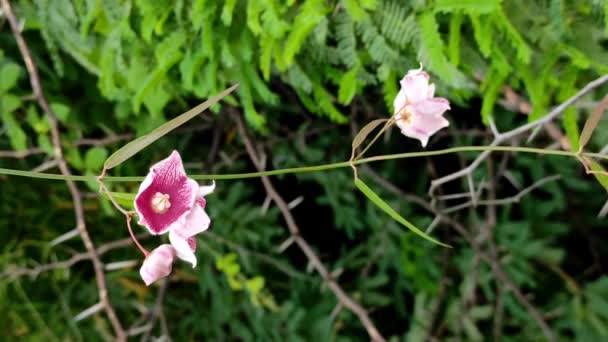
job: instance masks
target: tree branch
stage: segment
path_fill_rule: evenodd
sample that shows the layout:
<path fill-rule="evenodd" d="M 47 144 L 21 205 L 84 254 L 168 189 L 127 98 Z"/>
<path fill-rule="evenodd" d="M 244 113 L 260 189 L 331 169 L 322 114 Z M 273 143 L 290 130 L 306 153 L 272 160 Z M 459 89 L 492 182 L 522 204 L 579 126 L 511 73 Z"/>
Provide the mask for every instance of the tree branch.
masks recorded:
<path fill-rule="evenodd" d="M 356 315 L 364 326 L 371 340 L 375 342 L 381 342 L 385 341 L 369 317 L 365 309 L 346 294 L 323 264 L 319 258 L 308 243 L 301 237 L 299 228 L 292 215 L 287 203 L 276 190 L 268 177 L 262 177 L 262 182 L 268 194 L 279 208 L 287 224 L 287 227 L 293 240 L 303 252 L 312 265 L 322 277 L 327 285 L 332 291 L 340 303 Z M 248 136 L 243 122 L 238 113 L 235 117 L 238 130 L 242 138 L 249 156 L 256 168 L 260 171 L 264 171 L 264 165 Z"/>
<path fill-rule="evenodd" d="M 39 105 L 47 115 L 50 125 L 55 157 L 59 164 L 59 169 L 64 176 L 70 176 L 71 172 L 63 156 L 58 125 L 58 121 L 47 100 L 42 89 L 38 72 L 29 49 L 22 35 L 16 18 L 11 7 L 9 0 L 1 0 L 3 10 L 13 32 L 28 72 L 31 85 L 34 93 L 34 97 Z M 109 300 L 103 264 L 100 260 L 86 227 L 81 194 L 73 181 L 65 180 L 73 201 L 76 224 L 88 254 L 93 264 L 98 289 L 99 301 L 103 306 L 116 334 L 117 339 L 121 341 L 126 341 L 126 335 L 118 318 Z"/>

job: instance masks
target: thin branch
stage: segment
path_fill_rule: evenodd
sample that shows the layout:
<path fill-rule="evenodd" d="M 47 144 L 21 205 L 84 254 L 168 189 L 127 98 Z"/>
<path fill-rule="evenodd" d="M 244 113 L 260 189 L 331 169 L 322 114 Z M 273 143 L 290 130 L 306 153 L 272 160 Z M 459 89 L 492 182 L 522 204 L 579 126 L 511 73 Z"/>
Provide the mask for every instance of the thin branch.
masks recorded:
<path fill-rule="evenodd" d="M 66 260 L 44 264 L 31 268 L 17 268 L 9 266 L 4 272 L 0 274 L 0 279 L 6 279 L 13 280 L 25 276 L 35 278 L 42 273 L 58 269 L 66 269 L 83 260 L 90 260 L 90 255 L 87 251 L 82 253 L 74 254 L 72 257 Z M 114 249 L 123 248 L 131 246 L 132 242 L 131 237 L 104 244 L 97 248 L 97 255 L 100 256 Z M 142 234 L 140 238 L 148 237 L 148 234 Z"/>
<path fill-rule="evenodd" d="M 63 156 L 57 118 L 50 106 L 44 94 L 36 66 L 33 60 L 29 49 L 21 33 L 18 22 L 13 12 L 9 0 L 2 0 L 2 7 L 6 17 L 10 25 L 27 69 L 35 99 L 46 114 L 49 120 L 55 157 L 59 164 L 59 169 L 64 176 L 72 176 L 69 168 Z M 74 182 L 70 180 L 65 180 L 73 201 L 76 224 L 93 265 L 98 289 L 99 301 L 103 306 L 108 317 L 113 327 L 116 337 L 120 341 L 126 341 L 126 334 L 109 300 L 103 264 L 100 260 L 86 227 L 82 200 L 80 192 Z"/>
<path fill-rule="evenodd" d="M 479 243 L 466 229 L 462 224 L 454 220 L 448 216 L 434 208 L 431 204 L 425 202 L 415 201 L 423 208 L 439 217 L 444 223 L 449 225 L 465 239 L 473 249 L 481 258 L 485 262 L 491 266 L 493 272 L 501 284 L 505 285 L 506 288 L 514 293 L 516 300 L 525 308 L 528 313 L 535 321 L 541 329 L 547 340 L 554 341 L 554 335 L 537 308 L 533 305 L 508 275 L 503 270 L 499 261 L 494 262 L 488 254 L 481 250 Z M 388 191 L 407 199 L 412 198 L 395 186 L 384 187 Z M 377 183 L 382 186 L 386 181 L 384 182 Z"/>
<path fill-rule="evenodd" d="M 478 201 L 477 206 L 471 201 L 441 210 L 442 214 L 447 214 L 467 208 L 471 207 L 480 206 L 485 206 L 506 205 L 515 203 L 519 203 L 523 197 L 524 197 L 534 190 L 550 182 L 555 181 L 562 177 L 559 175 L 551 175 L 553 176 L 548 176 L 541 179 L 512 196 L 506 198 L 496 199 L 491 199 Z"/>
<path fill-rule="evenodd" d="M 146 332 L 140 341 L 147 341 L 150 339 L 152 331 L 157 321 L 160 317 L 162 315 L 164 298 L 165 298 L 170 277 L 165 277 L 161 282 L 156 299 L 154 306 L 146 320 L 149 321 L 150 329 L 146 331 Z"/>
<path fill-rule="evenodd" d="M 36 147 L 34 147 L 21 151 L 0 151 L 0 158 L 11 158 L 22 159 L 31 155 L 42 154 L 46 152 L 40 148 Z"/>
<path fill-rule="evenodd" d="M 521 134 L 525 133 L 551 121 L 556 118 L 571 105 L 590 92 L 608 81 L 608 74 L 589 83 L 575 95 L 556 107 L 547 114 L 539 119 L 509 131 L 497 134 L 490 145 L 492 147 L 497 146 Z M 432 181 L 428 192 L 433 199 L 437 187 L 462 177 L 469 176 L 479 167 L 481 163 L 487 159 L 492 151 L 484 151 L 467 167 L 456 172 L 439 178 Z"/>
<path fill-rule="evenodd" d="M 276 190 L 268 177 L 264 176 L 262 182 L 268 194 L 279 208 L 287 224 L 288 229 L 295 242 L 305 254 L 311 264 L 322 277 L 327 285 L 332 291 L 340 303 L 356 315 L 364 326 L 371 340 L 375 342 L 385 341 L 369 317 L 367 311 L 360 305 L 350 297 L 344 291 L 326 268 L 308 243 L 301 237 L 299 228 L 286 202 Z M 243 121 L 239 115 L 235 115 L 238 131 L 242 138 L 249 156 L 256 168 L 260 171 L 264 171 L 264 166 L 261 162 L 262 158 L 260 158 L 248 136 Z"/>

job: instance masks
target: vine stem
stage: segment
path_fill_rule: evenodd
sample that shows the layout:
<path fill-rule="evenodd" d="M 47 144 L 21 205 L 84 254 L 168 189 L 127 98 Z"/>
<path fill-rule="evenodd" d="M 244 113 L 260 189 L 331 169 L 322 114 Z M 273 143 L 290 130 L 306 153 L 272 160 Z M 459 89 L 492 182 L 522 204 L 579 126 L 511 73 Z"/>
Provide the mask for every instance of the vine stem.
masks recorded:
<path fill-rule="evenodd" d="M 577 158 L 581 156 L 604 160 L 608 160 L 608 155 L 597 153 L 580 153 L 569 151 L 551 150 L 547 150 L 536 148 L 509 146 L 464 146 L 438 150 L 417 152 L 410 152 L 395 154 L 383 155 L 364 158 L 354 161 L 348 161 L 326 164 L 311 166 L 299 167 L 249 173 L 190 175 L 190 177 L 196 180 L 225 180 L 254 178 L 287 174 L 305 173 L 316 172 L 346 167 L 380 161 L 399 159 L 427 157 L 451 154 L 463 152 L 514 152 L 568 157 Z M 96 181 L 99 176 L 85 176 L 67 175 L 26 171 L 12 169 L 0 168 L 0 174 L 53 180 L 74 181 Z M 145 178 L 142 176 L 136 176 L 118 177 L 106 176 L 103 181 L 110 182 L 140 182 Z"/>
<path fill-rule="evenodd" d="M 131 225 L 131 221 L 132 213 L 128 213 L 125 215 L 126 219 L 128 230 L 132 240 L 144 255 L 147 258 L 150 253 L 148 250 L 141 245 L 133 231 Z"/>

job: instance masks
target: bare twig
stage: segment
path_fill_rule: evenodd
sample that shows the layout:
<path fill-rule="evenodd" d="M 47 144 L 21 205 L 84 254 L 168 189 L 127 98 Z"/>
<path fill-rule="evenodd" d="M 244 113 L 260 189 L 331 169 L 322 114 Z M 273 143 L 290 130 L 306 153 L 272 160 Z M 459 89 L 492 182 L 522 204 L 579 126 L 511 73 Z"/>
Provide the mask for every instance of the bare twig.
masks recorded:
<path fill-rule="evenodd" d="M 463 225 L 436 209 L 428 203 L 420 201 L 415 202 L 423 208 L 439 217 L 442 222 L 449 225 L 465 239 L 471 246 L 475 252 L 480 256 L 482 260 L 491 266 L 492 270 L 499 282 L 505 286 L 506 290 L 512 291 L 516 299 L 527 311 L 541 329 L 547 340 L 552 341 L 556 340 L 551 330 L 548 326 L 539 310 L 534 306 L 513 281 L 503 270 L 499 261 L 494 262 L 490 255 L 483 251 L 479 243 L 467 230 Z M 394 185 L 384 188 L 388 191 L 409 200 L 412 197 L 405 193 Z M 384 180 L 384 182 L 378 182 L 379 185 L 384 186 L 388 181 Z"/>
<path fill-rule="evenodd" d="M 40 106 L 47 115 L 50 125 L 55 157 L 59 164 L 59 168 L 62 174 L 66 176 L 72 175 L 63 156 L 57 118 L 50 106 L 46 98 L 42 89 L 37 69 L 29 49 L 21 33 L 20 27 L 11 7 L 9 0 L 2 0 L 2 7 L 11 27 L 28 72 L 30 81 L 35 98 Z M 104 270 L 101 262 L 87 230 L 86 225 L 81 195 L 77 187 L 73 181 L 67 180 L 66 182 L 73 201 L 76 224 L 88 254 L 93 264 L 98 289 L 99 301 L 103 307 L 113 327 L 117 339 L 121 341 L 126 341 L 126 334 L 109 300 Z"/>
<path fill-rule="evenodd" d="M 571 105 L 590 92 L 604 83 L 608 82 L 608 75 L 605 75 L 589 83 L 575 95 L 556 107 L 547 114 L 539 119 L 509 131 L 500 133 L 496 129 L 495 137 L 490 146 L 497 146 L 521 134 L 525 133 L 553 120 Z M 429 189 L 429 194 L 433 199 L 437 187 L 454 180 L 464 177 L 469 177 L 481 164 L 490 155 L 491 151 L 484 151 L 470 164 L 464 169 L 437 179 L 433 180 Z M 476 199 L 472 198 L 473 202 Z"/>
<path fill-rule="evenodd" d="M 34 148 L 30 148 L 23 151 L 0 151 L 0 158 L 11 158 L 22 159 L 31 155 L 40 154 L 42 154 L 46 152 L 40 148 L 36 147 L 32 147 Z"/>
<path fill-rule="evenodd" d="M 90 255 L 87 251 L 82 253 L 74 254 L 72 257 L 66 260 L 44 264 L 31 268 L 22 268 L 8 267 L 4 272 L 0 274 L 0 279 L 7 279 L 11 280 L 25 276 L 28 276 L 34 278 L 38 276 L 42 273 L 58 269 L 66 269 L 83 260 L 90 260 Z M 104 244 L 97 248 L 97 255 L 100 256 L 111 250 L 131 246 L 132 242 L 131 237 Z M 148 237 L 148 235 L 141 234 L 140 238 Z"/>
<path fill-rule="evenodd" d="M 553 175 L 542 178 L 531 185 L 525 188 L 514 195 L 506 198 L 482 200 L 478 201 L 477 206 L 485 206 L 506 205 L 515 203 L 519 203 L 523 197 L 524 197 L 534 190 L 550 182 L 555 181 L 562 177 L 559 175 Z M 472 200 L 468 202 L 448 208 L 441 210 L 442 214 L 447 214 L 467 208 L 475 206 Z"/>
<path fill-rule="evenodd" d="M 288 229 L 295 242 L 305 254 L 311 264 L 323 278 L 325 283 L 332 291 L 340 303 L 356 315 L 364 326 L 371 340 L 376 342 L 385 341 L 369 317 L 366 310 L 349 296 L 344 291 L 324 265 L 309 244 L 301 237 L 299 228 L 292 215 L 287 203 L 276 190 L 268 177 L 262 177 L 262 182 L 268 194 L 279 208 L 287 224 Z M 255 166 L 260 171 L 264 171 L 264 166 L 260 157 L 256 151 L 246 132 L 246 129 L 240 116 L 235 114 L 237 126 L 251 160 Z"/>
<path fill-rule="evenodd" d="M 140 341 L 147 341 L 150 339 L 152 331 L 157 321 L 160 317 L 162 313 L 164 298 L 165 298 L 170 277 L 165 277 L 161 282 L 156 299 L 153 309 L 151 310 L 147 319 L 151 327 L 146 332 Z"/>
<path fill-rule="evenodd" d="M 103 146 L 126 140 L 130 140 L 133 138 L 133 134 L 129 133 L 118 135 L 110 135 L 110 136 L 98 139 L 84 138 L 76 141 L 73 145 L 80 146 Z"/>

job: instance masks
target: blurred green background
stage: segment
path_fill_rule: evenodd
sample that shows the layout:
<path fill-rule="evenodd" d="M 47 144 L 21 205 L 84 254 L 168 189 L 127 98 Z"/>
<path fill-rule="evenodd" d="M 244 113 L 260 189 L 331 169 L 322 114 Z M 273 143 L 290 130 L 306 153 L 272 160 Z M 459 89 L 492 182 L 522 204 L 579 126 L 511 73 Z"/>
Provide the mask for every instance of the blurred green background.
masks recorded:
<path fill-rule="evenodd" d="M 416 0 L 408 1 L 386 0 L 226 0 L 27 0 L 11 2 L 40 73 L 44 91 L 59 119 L 66 158 L 74 174 L 98 175 L 106 157 L 120 146 L 239 81 L 240 89 L 209 112 L 181 127 L 111 172 L 115 176 L 144 176 L 151 164 L 179 149 L 190 174 L 254 172 L 229 112 L 243 113 L 254 141 L 266 147 L 268 170 L 348 160 L 353 135 L 370 120 L 390 116 L 401 76 L 422 63 L 437 86 L 437 95 L 451 100 L 450 126 L 433 137 L 427 149 L 489 144 L 493 138 L 486 125 L 491 117 L 502 132 L 539 117 L 608 70 L 608 0 Z M 496 152 L 473 175 L 474 182 L 490 184 L 497 198 L 507 198 L 544 177 L 559 174 L 561 179 L 546 184 L 514 203 L 490 209 L 480 205 L 448 214 L 454 224 L 439 223 L 432 235 L 454 248 L 441 248 L 411 234 L 357 192 L 350 169 L 275 177 L 273 182 L 286 201 L 302 200 L 292 211 L 303 235 L 330 270 L 339 270 L 338 284 L 367 310 L 381 333 L 392 341 L 461 340 L 537 341 L 545 338 L 528 308 L 480 253 L 494 255 L 512 284 L 533 305 L 559 340 L 600 341 L 608 340 L 607 220 L 597 216 L 606 199 L 606 190 L 571 159 Z M 342 307 L 296 246 L 276 250 L 289 235 L 277 206 L 264 207 L 266 193 L 259 179 L 217 181 L 217 192 L 208 197 L 208 212 L 213 220 L 211 233 L 199 236 L 198 268 L 177 262 L 163 298 L 163 323 L 155 324 L 150 336 L 170 336 L 173 340 L 234 341 L 365 341 L 370 339 L 356 316 Z M 108 340 L 114 332 L 102 311 L 76 323 L 72 318 L 98 301 L 92 265 L 85 259 L 68 268 L 20 276 L 19 270 L 68 259 L 85 250 L 78 236 L 55 245 L 52 241 L 75 227 L 72 204 L 64 182 L 0 175 L 0 229 L 3 239 L 0 257 L 0 333 L 5 340 Z M 48 121 L 31 96 L 32 91 L 23 61 L 5 16 L 0 11 L 0 167 L 56 173 Z M 360 169 L 360 176 L 403 216 L 424 230 L 435 217 L 425 207 L 430 180 L 466 167 L 477 153 L 463 153 L 430 158 L 404 159 L 370 164 Z M 102 254 L 104 264 L 134 259 L 134 266 L 107 271 L 109 295 L 125 328 L 145 324 L 159 292 L 159 286 L 145 287 L 138 274 L 141 255 L 131 244 Z M 123 218 L 98 192 L 95 182 L 78 184 L 83 193 L 88 229 L 96 246 L 129 237 Z M 577 149 L 580 126 L 608 89 L 606 85 L 571 107 L 554 124 L 554 134 L 540 133 L 531 146 L 560 149 L 560 142 Z M 374 146 L 368 155 L 420 151 L 420 144 L 391 131 Z M 608 143 L 608 120 L 602 119 L 586 149 L 598 152 Z M 467 191 L 465 180 L 444 185 L 442 195 Z M 112 191 L 136 193 L 138 183 L 112 183 Z M 475 238 L 474 247 L 454 228 L 456 224 Z M 159 244 L 158 237 L 142 240 L 149 249 Z M 440 204 L 453 207 L 467 198 Z"/>

